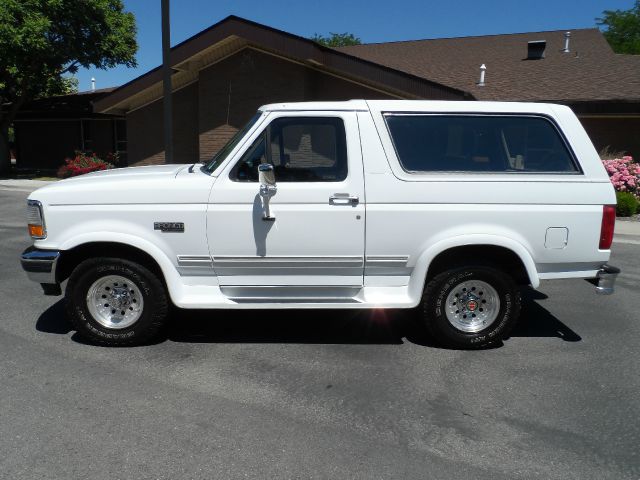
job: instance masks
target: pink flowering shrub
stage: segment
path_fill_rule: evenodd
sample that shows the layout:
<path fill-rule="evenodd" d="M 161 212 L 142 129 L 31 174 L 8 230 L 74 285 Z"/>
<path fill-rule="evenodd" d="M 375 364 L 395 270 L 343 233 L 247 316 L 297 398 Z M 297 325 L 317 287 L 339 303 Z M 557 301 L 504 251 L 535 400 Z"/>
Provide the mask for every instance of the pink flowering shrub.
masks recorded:
<path fill-rule="evenodd" d="M 97 157 L 96 153 L 88 154 L 81 152 L 77 152 L 74 158 L 65 160 L 65 164 L 60 167 L 57 172 L 57 176 L 60 178 L 67 178 L 84 174 L 91 172 L 114 168 L 114 165 Z"/>
<path fill-rule="evenodd" d="M 640 164 L 634 162 L 632 156 L 624 156 L 621 158 L 617 158 L 609 160 L 602 160 L 604 166 L 616 191 L 633 193 L 636 197 L 640 197 Z"/>

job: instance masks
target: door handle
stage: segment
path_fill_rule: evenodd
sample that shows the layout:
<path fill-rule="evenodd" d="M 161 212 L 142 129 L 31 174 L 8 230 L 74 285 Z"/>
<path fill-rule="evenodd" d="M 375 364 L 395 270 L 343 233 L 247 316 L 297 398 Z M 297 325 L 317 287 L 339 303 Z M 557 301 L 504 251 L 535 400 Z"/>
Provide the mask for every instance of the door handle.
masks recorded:
<path fill-rule="evenodd" d="M 354 206 L 359 203 L 359 197 L 351 195 L 347 193 L 336 193 L 329 197 L 329 203 L 332 205 L 349 205 Z"/>

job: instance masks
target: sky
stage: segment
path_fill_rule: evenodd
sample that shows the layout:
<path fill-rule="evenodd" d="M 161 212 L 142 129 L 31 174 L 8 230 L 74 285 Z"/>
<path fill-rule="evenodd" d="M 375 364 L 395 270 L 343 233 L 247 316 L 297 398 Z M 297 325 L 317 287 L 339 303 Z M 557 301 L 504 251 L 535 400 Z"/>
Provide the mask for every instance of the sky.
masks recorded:
<path fill-rule="evenodd" d="M 596 17 L 601 16 L 603 10 L 630 9 L 635 0 L 448 0 L 190 0 L 171 0 L 171 44 L 175 45 L 231 14 L 305 37 L 321 34 L 350 32 L 366 43 L 430 38 L 453 37 L 596 27 Z M 137 68 L 120 67 L 109 70 L 83 69 L 77 73 L 80 91 L 90 90 L 92 77 L 96 77 L 96 88 L 103 88 L 121 85 L 161 64 L 161 23 L 160 0 L 124 0 L 126 10 L 135 13 L 138 29 Z"/>

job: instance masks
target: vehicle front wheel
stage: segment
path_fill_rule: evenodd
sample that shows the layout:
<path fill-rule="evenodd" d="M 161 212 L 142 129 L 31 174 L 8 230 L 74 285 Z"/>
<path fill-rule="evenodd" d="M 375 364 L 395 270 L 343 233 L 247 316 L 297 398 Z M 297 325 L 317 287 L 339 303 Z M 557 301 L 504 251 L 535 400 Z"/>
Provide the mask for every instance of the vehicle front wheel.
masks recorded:
<path fill-rule="evenodd" d="M 423 299 L 423 313 L 428 331 L 438 342 L 446 346 L 456 348 L 478 348 L 490 346 L 503 339 L 510 331 L 518 319 L 520 312 L 520 293 L 513 279 L 506 273 L 496 268 L 485 266 L 471 266 L 448 270 L 437 275 L 426 284 Z"/>
<path fill-rule="evenodd" d="M 143 266 L 131 261 L 117 258 L 93 258 L 80 263 L 71 274 L 66 288 L 65 297 L 68 317 L 76 330 L 81 336 L 92 342 L 108 346 L 130 346 L 149 342 L 159 333 L 166 321 L 168 314 L 168 300 L 164 285 L 156 276 Z"/>

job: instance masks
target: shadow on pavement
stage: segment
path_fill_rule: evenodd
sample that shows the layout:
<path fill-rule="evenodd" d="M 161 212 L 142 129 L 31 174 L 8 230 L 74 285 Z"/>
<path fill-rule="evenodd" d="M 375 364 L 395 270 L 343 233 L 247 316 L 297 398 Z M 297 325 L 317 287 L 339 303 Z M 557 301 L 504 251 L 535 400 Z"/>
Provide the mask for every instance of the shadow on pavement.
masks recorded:
<path fill-rule="evenodd" d="M 522 290 L 522 313 L 519 322 L 511 333 L 511 337 L 556 337 L 568 342 L 577 342 L 583 340 L 580 336 L 541 305 L 539 301 L 547 299 L 548 296 L 531 288 L 527 288 Z"/>
<path fill-rule="evenodd" d="M 63 300 L 59 300 L 42 313 L 36 323 L 36 330 L 41 332 L 55 334 L 60 334 L 65 335 L 72 331 L 71 325 L 67 320 Z"/>
<path fill-rule="evenodd" d="M 355 344 L 402 344 L 404 326 L 409 312 L 396 310 L 238 310 L 231 311 L 217 310 L 195 311 L 176 309 L 168 333 L 169 340 L 178 342 L 262 343 Z"/>
<path fill-rule="evenodd" d="M 420 310 L 221 310 L 187 310 L 174 308 L 166 334 L 167 339 L 174 342 L 199 343 L 279 343 L 336 344 L 402 344 L 404 340 L 420 345 L 437 348 L 420 325 Z M 554 337 L 571 342 L 581 341 L 581 337 L 544 308 L 538 301 L 548 298 L 543 294 L 532 289 L 522 291 L 523 309 L 520 321 L 511 333 L 511 337 Z M 45 311 L 37 321 L 36 328 L 39 332 L 67 335 L 72 329 L 65 316 L 63 301 L 60 300 Z M 85 342 L 75 333 L 71 339 L 83 343 Z"/>

